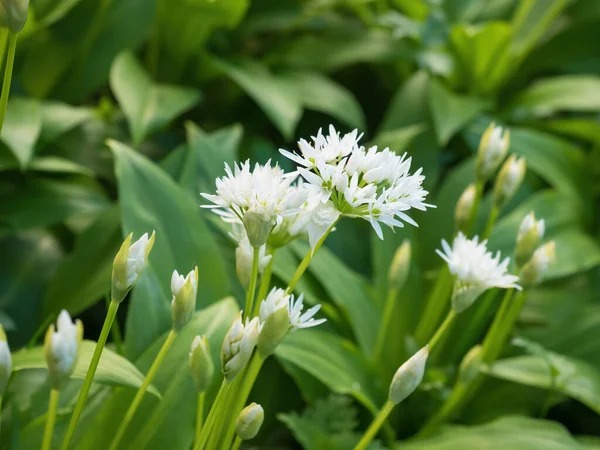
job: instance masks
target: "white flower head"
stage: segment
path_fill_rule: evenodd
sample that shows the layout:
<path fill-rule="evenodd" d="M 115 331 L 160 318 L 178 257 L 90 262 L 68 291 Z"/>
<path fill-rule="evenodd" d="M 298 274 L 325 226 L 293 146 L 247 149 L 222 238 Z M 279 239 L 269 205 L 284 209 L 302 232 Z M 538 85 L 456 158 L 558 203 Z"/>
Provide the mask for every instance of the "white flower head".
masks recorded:
<path fill-rule="evenodd" d="M 494 256 L 486 249 L 487 239 L 479 243 L 477 235 L 472 239 L 468 239 L 465 235 L 459 232 L 451 247 L 446 241 L 442 240 L 443 251 L 435 250 L 447 263 L 449 270 L 455 279 L 452 300 L 454 310 L 458 313 L 466 309 L 486 290 L 492 288 L 512 288 L 521 289 L 517 283 L 519 277 L 507 273 L 510 257 L 500 261 L 500 251 Z"/>
<path fill-rule="evenodd" d="M 192 317 L 195 309 L 198 285 L 198 268 L 196 267 L 185 276 L 181 275 L 174 269 L 171 280 L 172 303 L 172 312 L 173 328 L 175 332 L 179 332 L 189 321 Z"/>
<path fill-rule="evenodd" d="M 508 130 L 504 131 L 501 127 L 491 123 L 484 133 L 480 141 L 477 160 L 477 176 L 480 180 L 485 181 L 489 179 L 495 172 L 507 155 L 510 143 L 510 134 Z"/>
<path fill-rule="evenodd" d="M 517 158 L 513 153 L 503 165 L 498 176 L 494 186 L 493 199 L 495 205 L 500 208 L 508 202 L 514 195 L 520 186 L 524 178 L 526 170 L 526 163 L 525 158 Z"/>
<path fill-rule="evenodd" d="M 455 222 L 458 229 L 463 230 L 467 228 L 470 222 L 477 193 L 475 184 L 470 184 L 461 195 L 456 205 L 455 212 Z"/>
<path fill-rule="evenodd" d="M 427 192 L 421 187 L 424 179 L 420 169 L 410 175 L 411 158 L 397 155 L 388 149 L 380 151 L 375 147 L 366 149 L 358 144 L 359 138 L 356 130 L 341 137 L 331 125 L 328 138 L 320 133 L 313 140 L 312 145 L 303 140 L 299 141 L 299 155 L 285 150 L 279 150 L 283 155 L 298 164 L 298 173 L 302 176 L 321 203 L 328 204 L 330 209 L 337 211 L 338 217 L 343 216 L 361 218 L 370 222 L 379 237 L 383 236 L 380 223 L 392 228 L 404 226 L 402 221 L 417 225 L 406 213 L 411 209 L 425 210 L 433 205 L 424 203 Z"/>
<path fill-rule="evenodd" d="M 235 426 L 237 436 L 242 440 L 249 440 L 254 438 L 258 433 L 264 421 L 264 411 L 261 405 L 254 403 L 252 403 L 245 407 L 240 413 L 236 421 Z"/>
<path fill-rule="evenodd" d="M 521 279 L 525 287 L 536 285 L 541 282 L 551 266 L 556 259 L 556 246 L 554 241 L 551 241 L 536 249 L 531 258 L 523 267 L 521 271 Z"/>
<path fill-rule="evenodd" d="M 280 343 L 290 330 L 290 318 L 288 308 L 289 297 L 283 289 L 277 288 L 273 288 L 260 305 L 259 317 L 262 324 L 262 328 L 258 340 L 258 349 L 261 356 L 265 358 L 272 354 Z"/>
<path fill-rule="evenodd" d="M 10 350 L 3 327 L 0 324 L 0 397 L 4 393 L 11 375 L 12 369 L 12 359 Z"/>
<path fill-rule="evenodd" d="M 314 319 L 315 314 L 321 309 L 321 305 L 316 305 L 310 308 L 306 311 L 302 313 L 303 305 L 303 294 L 300 295 L 297 300 L 294 300 L 294 295 L 290 294 L 288 298 L 288 309 L 291 331 L 295 331 L 299 329 L 317 326 L 325 322 L 327 319 Z"/>
<path fill-rule="evenodd" d="M 518 267 L 523 266 L 531 257 L 545 234 L 545 221 L 542 219 L 536 221 L 533 211 L 524 217 L 520 225 L 517 237 L 515 251 L 515 261 Z"/>
<path fill-rule="evenodd" d="M 135 242 L 131 243 L 133 234 L 128 235 L 122 245 L 113 262 L 112 285 L 112 299 L 118 302 L 122 301 L 129 291 L 137 281 L 148 262 L 148 256 L 154 244 L 155 238 L 155 231 L 149 238 L 146 232 Z"/>
<path fill-rule="evenodd" d="M 242 370 L 248 362 L 256 345 L 261 328 L 262 327 L 257 316 L 251 320 L 247 319 L 245 324 L 242 323 L 242 313 L 240 312 L 228 332 L 224 339 L 221 351 L 222 372 L 228 381 L 232 381 Z"/>
<path fill-rule="evenodd" d="M 80 321 L 73 322 L 67 311 L 62 310 L 57 319 L 56 326 L 50 325 L 46 334 L 44 347 L 51 383 L 54 388 L 58 389 L 62 388 L 74 370 L 78 355 L 78 350 L 83 334 L 83 327 Z"/>
<path fill-rule="evenodd" d="M 388 397 L 394 404 L 398 404 L 414 392 L 421 382 L 423 378 L 427 360 L 429 353 L 429 347 L 426 345 L 400 366 L 396 372 L 390 385 Z"/>

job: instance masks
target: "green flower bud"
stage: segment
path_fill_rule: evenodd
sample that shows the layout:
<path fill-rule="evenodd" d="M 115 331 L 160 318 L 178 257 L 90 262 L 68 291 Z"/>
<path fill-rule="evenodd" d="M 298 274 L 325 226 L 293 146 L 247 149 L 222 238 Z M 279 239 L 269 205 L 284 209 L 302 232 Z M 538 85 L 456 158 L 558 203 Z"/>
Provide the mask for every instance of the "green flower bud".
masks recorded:
<path fill-rule="evenodd" d="M 261 357 L 265 358 L 271 355 L 275 350 L 279 344 L 288 333 L 290 329 L 290 318 L 288 304 L 290 296 L 285 294 L 282 289 L 273 289 L 269 294 L 266 299 L 261 302 L 259 317 L 263 325 L 258 338 L 258 349 Z"/>
<path fill-rule="evenodd" d="M 524 178 L 526 170 L 526 162 L 524 158 L 518 158 L 513 154 L 507 160 L 502 167 L 496 180 L 493 193 L 493 204 L 500 209 L 512 198 L 520 186 Z"/>
<path fill-rule="evenodd" d="M 394 376 L 389 389 L 389 398 L 394 404 L 398 404 L 414 392 L 423 379 L 427 359 L 429 352 L 428 346 L 426 345 L 403 364 L 397 371 Z"/>
<path fill-rule="evenodd" d="M 210 353 L 208 341 L 205 336 L 196 336 L 192 343 L 189 357 L 189 361 L 191 373 L 193 379 L 198 393 L 205 392 L 210 385 L 214 372 L 214 365 Z"/>
<path fill-rule="evenodd" d="M 49 372 L 50 383 L 54 389 L 62 389 L 71 375 L 75 367 L 77 361 L 80 344 L 83 337 L 83 326 L 80 320 L 72 322 L 71 318 L 67 311 L 62 310 L 57 319 L 56 328 L 53 324 L 49 326 L 45 337 L 44 348 L 46 360 Z"/>
<path fill-rule="evenodd" d="M 237 436 L 243 440 L 249 440 L 254 438 L 258 433 L 264 421 L 264 411 L 261 405 L 254 403 L 252 403 L 245 407 L 240 413 L 236 421 L 235 427 Z"/>
<path fill-rule="evenodd" d="M 477 345 L 472 348 L 468 352 L 463 359 L 459 367 L 459 376 L 458 374 L 459 382 L 462 383 L 467 384 L 472 382 L 478 374 L 479 374 L 482 360 L 482 349 L 481 345 Z"/>
<path fill-rule="evenodd" d="M 523 267 L 520 274 L 520 278 L 521 282 L 524 287 L 530 287 L 540 283 L 543 279 L 549 268 L 556 258 L 555 242 L 551 241 L 538 248 L 530 259 Z"/>
<path fill-rule="evenodd" d="M 175 270 L 172 275 L 171 284 L 171 289 L 173 297 L 172 302 L 172 317 L 173 329 L 177 334 L 187 324 L 194 314 L 195 310 L 198 282 L 198 268 L 196 267 L 184 277 Z"/>
<path fill-rule="evenodd" d="M 153 246 L 155 238 L 155 233 L 154 231 L 149 239 L 146 232 L 138 241 L 131 244 L 133 234 L 130 234 L 124 241 L 113 262 L 112 283 L 111 291 L 112 301 L 121 302 L 137 281 L 143 270 L 147 264 L 149 254 Z"/>
<path fill-rule="evenodd" d="M 543 237 L 545 232 L 545 224 L 543 219 L 536 221 L 533 211 L 523 219 L 520 226 L 515 249 L 515 262 L 518 267 L 522 267 L 532 256 Z"/>
<path fill-rule="evenodd" d="M 23 29 L 26 22 L 28 14 L 29 0 L 0 0 L 0 26 L 7 28 L 14 33 L 18 33 Z"/>
<path fill-rule="evenodd" d="M 461 195 L 456 205 L 455 212 L 455 222 L 457 230 L 465 232 L 470 222 L 476 195 L 476 188 L 474 184 L 470 184 Z"/>
<path fill-rule="evenodd" d="M 12 369 L 12 359 L 10 349 L 8 344 L 6 335 L 2 326 L 0 324 L 0 396 L 3 395 L 7 386 L 11 375 Z"/>
<path fill-rule="evenodd" d="M 388 283 L 390 287 L 399 290 L 403 287 L 406 282 L 410 271 L 411 255 L 411 244 L 409 240 L 405 240 L 399 248 L 397 249 L 389 269 L 388 276 Z"/>
<path fill-rule="evenodd" d="M 221 357 L 222 371 L 225 377 L 228 381 L 232 381 L 244 368 L 248 362 L 256 345 L 260 329 L 260 323 L 257 316 L 252 321 L 246 320 L 245 326 L 242 322 L 242 313 L 240 312 L 228 332 L 224 339 L 221 351 Z"/>
<path fill-rule="evenodd" d="M 273 223 L 271 215 L 270 215 L 265 212 L 257 210 L 248 210 L 243 217 L 243 221 L 249 241 L 252 247 L 259 248 L 265 245 L 275 224 Z"/>
<path fill-rule="evenodd" d="M 479 146 L 477 159 L 476 176 L 480 182 L 484 182 L 491 178 L 507 155 L 510 143 L 510 135 L 508 129 L 503 135 L 503 128 L 491 123 L 482 136 Z"/>

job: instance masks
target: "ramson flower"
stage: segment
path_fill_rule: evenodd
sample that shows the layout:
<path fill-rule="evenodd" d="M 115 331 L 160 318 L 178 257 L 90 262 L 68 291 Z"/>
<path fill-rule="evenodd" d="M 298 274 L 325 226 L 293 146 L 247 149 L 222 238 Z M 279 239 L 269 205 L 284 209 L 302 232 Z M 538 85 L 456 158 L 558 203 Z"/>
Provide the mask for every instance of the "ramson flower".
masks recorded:
<path fill-rule="evenodd" d="M 414 392 L 421 382 L 423 378 L 427 360 L 429 353 L 429 347 L 426 345 L 399 367 L 394 376 L 390 385 L 388 397 L 394 404 L 398 404 Z"/>
<path fill-rule="evenodd" d="M 556 246 L 554 241 L 551 241 L 536 249 L 531 258 L 523 267 L 520 273 L 521 279 L 525 287 L 533 286 L 541 282 L 551 266 L 556 259 Z"/>
<path fill-rule="evenodd" d="M 459 232 L 451 247 L 446 241 L 442 240 L 443 251 L 435 250 L 447 263 L 449 270 L 455 279 L 452 300 L 454 310 L 458 313 L 466 309 L 486 290 L 492 288 L 512 288 L 521 289 L 517 283 L 519 277 L 507 273 L 510 257 L 500 261 L 500 251 L 494 256 L 486 249 L 487 239 L 479 243 L 477 236 L 470 240 L 463 234 Z"/>
<path fill-rule="evenodd" d="M 493 203 L 497 208 L 502 208 L 514 195 L 520 186 L 524 178 L 526 170 L 526 163 L 525 158 L 517 158 L 513 153 L 503 165 L 496 180 L 492 197 Z"/>
<path fill-rule="evenodd" d="M 276 165 L 272 168 L 269 160 L 263 167 L 257 163 L 252 171 L 249 160 L 241 164 L 236 163 L 233 170 L 225 163 L 226 176 L 216 180 L 216 194 L 200 194 L 214 204 L 201 206 L 212 209 L 226 221 L 243 223 L 246 228 L 249 241 L 253 247 L 259 247 L 265 244 L 273 228 L 282 222 L 284 216 L 297 213 L 294 207 L 290 208 L 290 197 L 294 192 L 289 188 L 294 180 L 294 176 L 285 176 L 284 172 Z"/>
<path fill-rule="evenodd" d="M 261 328 L 261 325 L 258 318 L 256 317 L 250 321 L 247 318 L 245 324 L 242 323 L 242 312 L 240 312 L 225 337 L 223 343 L 221 350 L 221 355 L 222 371 L 225 377 L 228 381 L 232 381 L 242 370 L 248 362 L 256 345 Z"/>
<path fill-rule="evenodd" d="M 235 424 L 236 435 L 242 440 L 249 440 L 254 438 L 258 433 L 264 420 L 264 411 L 261 405 L 253 403 L 245 407 L 240 413 Z"/>
<path fill-rule="evenodd" d="M 155 231 L 149 238 L 146 232 L 135 243 L 131 243 L 133 234 L 128 235 L 117 254 L 113 262 L 112 281 L 111 295 L 113 300 L 117 302 L 121 302 L 139 278 L 148 261 L 149 254 L 154 244 L 155 236 Z"/>
<path fill-rule="evenodd" d="M 480 181 L 484 182 L 491 178 L 507 155 L 510 143 L 510 134 L 507 129 L 504 133 L 502 127 L 491 123 L 484 133 L 480 141 L 477 158 L 477 165 L 476 169 L 477 177 Z"/>
<path fill-rule="evenodd" d="M 209 388 L 214 372 L 214 366 L 210 352 L 208 340 L 206 336 L 196 336 L 192 343 L 189 355 L 189 360 L 190 370 L 197 392 L 205 392 Z"/>
<path fill-rule="evenodd" d="M 83 326 L 81 321 L 72 322 L 71 318 L 67 311 L 62 310 L 58 317 L 56 326 L 50 325 L 46 334 L 45 339 L 44 348 L 51 384 L 55 389 L 61 389 L 67 381 L 74 370 L 78 355 L 79 346 L 83 336 Z"/>
<path fill-rule="evenodd" d="M 325 322 L 327 319 L 313 319 L 314 315 L 321 309 L 321 305 L 316 305 L 310 308 L 306 311 L 302 313 L 303 305 L 303 294 L 300 295 L 297 300 L 294 300 L 294 295 L 290 294 L 288 298 L 288 309 L 290 320 L 291 331 L 295 331 L 299 329 L 317 326 Z"/>
<path fill-rule="evenodd" d="M 195 309 L 198 285 L 198 269 L 196 266 L 195 269 L 189 272 L 185 277 L 179 274 L 177 270 L 173 272 L 171 280 L 172 302 L 172 318 L 173 328 L 175 332 L 179 332 L 189 321 L 193 316 Z"/>
<path fill-rule="evenodd" d="M 299 141 L 299 154 L 295 154 L 283 149 L 279 151 L 285 156 L 298 164 L 298 172 L 306 181 L 321 203 L 325 205 L 330 226 L 341 216 L 361 218 L 370 222 L 379 237 L 383 237 L 381 223 L 391 228 L 404 226 L 403 221 L 416 226 L 416 222 L 405 213 L 413 208 L 423 210 L 430 205 L 424 203 L 427 192 L 421 187 L 424 179 L 420 169 L 410 175 L 411 158 L 397 155 L 388 149 L 380 151 L 375 147 L 366 149 L 358 144 L 359 137 L 356 130 L 341 137 L 332 125 L 326 138 L 320 131 L 311 144 L 303 140 Z"/>
<path fill-rule="evenodd" d="M 536 221 L 534 213 L 530 212 L 523 220 L 520 225 L 517 237 L 515 251 L 515 262 L 518 267 L 522 267 L 531 257 L 538 246 L 539 242 L 542 240 L 545 233 L 545 223 L 543 219 Z"/>

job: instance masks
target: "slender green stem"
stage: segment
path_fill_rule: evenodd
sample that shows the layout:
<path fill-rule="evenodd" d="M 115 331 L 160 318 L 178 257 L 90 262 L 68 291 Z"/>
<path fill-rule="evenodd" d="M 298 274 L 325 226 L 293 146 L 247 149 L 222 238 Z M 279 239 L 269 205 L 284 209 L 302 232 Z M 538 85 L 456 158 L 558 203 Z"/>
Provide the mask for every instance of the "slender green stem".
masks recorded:
<path fill-rule="evenodd" d="M 194 450 L 199 450 L 203 449 L 208 440 L 211 431 L 215 421 L 220 411 L 221 407 L 223 403 L 223 398 L 226 397 L 231 387 L 231 383 L 224 379 L 209 412 L 208 416 L 202 428 L 200 441 L 195 445 Z"/>
<path fill-rule="evenodd" d="M 366 449 L 369 444 L 376 435 L 379 430 L 391 412 L 395 405 L 395 404 L 388 399 L 378 414 L 374 419 L 359 442 L 353 450 L 362 450 Z"/>
<path fill-rule="evenodd" d="M 426 343 L 434 333 L 448 307 L 450 300 L 450 296 L 453 282 L 453 278 L 446 265 L 444 265 L 439 273 L 434 286 L 431 291 L 425 305 L 425 310 L 422 315 L 414 334 L 415 340 L 420 344 Z"/>
<path fill-rule="evenodd" d="M 438 351 L 442 348 L 443 344 L 443 339 L 447 337 L 450 330 L 456 318 L 456 312 L 451 308 L 445 319 L 432 338 L 428 342 L 430 358 L 434 355 L 434 351 Z"/>
<path fill-rule="evenodd" d="M 52 389 L 50 393 L 50 397 L 47 415 L 42 444 L 41 450 L 50 450 L 51 448 L 57 411 L 58 403 L 60 392 L 58 389 Z"/>
<path fill-rule="evenodd" d="M 488 219 L 483 235 L 482 234 L 482 239 L 487 239 L 490 235 L 496 222 L 500 212 L 500 209 L 496 206 L 494 205 L 491 210 Z"/>
<path fill-rule="evenodd" d="M 471 213 L 471 216 L 467 227 L 467 231 L 466 235 L 468 236 L 472 234 L 476 221 L 483 194 L 484 186 L 484 182 L 477 181 L 475 185 L 475 196 Z"/>
<path fill-rule="evenodd" d="M 83 384 L 62 444 L 61 450 L 67 450 L 70 446 L 72 440 L 80 417 L 82 412 L 103 350 L 114 319 L 115 319 L 119 304 L 113 300 L 110 304 L 107 313 L 98 341 L 96 346 Z"/>
<path fill-rule="evenodd" d="M 3 397 L 4 396 L 0 395 L 0 438 L 1 436 L 1 425 L 2 411 Z"/>
<path fill-rule="evenodd" d="M 9 31 L 8 44 L 8 53 L 6 62 L 1 94 L 0 97 L 0 133 L 1 133 L 4 122 L 10 91 L 15 55 L 18 35 L 19 34 Z"/>
<path fill-rule="evenodd" d="M 373 352 L 373 361 L 377 362 L 380 360 L 391 319 L 393 315 L 395 304 L 398 293 L 398 289 L 391 287 L 388 291 L 387 297 L 383 312 L 382 319 L 378 332 L 377 340 Z"/>
<path fill-rule="evenodd" d="M 194 446 L 198 445 L 200 441 L 201 437 L 201 433 L 203 425 L 204 414 L 205 392 L 198 393 L 197 408 L 196 420 L 195 435 L 195 441 Z"/>
<path fill-rule="evenodd" d="M 111 333 L 113 341 L 115 344 L 118 355 L 124 355 L 124 349 L 121 328 L 118 321 L 114 321 L 111 327 Z M 105 297 L 107 308 L 110 307 L 110 296 L 108 293 Z"/>
<path fill-rule="evenodd" d="M 269 262 L 265 268 L 263 272 L 259 289 L 256 304 L 255 304 L 252 316 L 253 318 L 259 314 L 260 306 L 261 301 L 265 299 L 268 294 L 272 275 L 273 263 L 275 255 L 275 250 L 271 254 L 271 258 Z"/>
<path fill-rule="evenodd" d="M 253 258 L 251 278 L 246 297 L 246 301 L 244 311 L 244 317 L 246 318 L 251 317 L 253 310 L 253 305 L 256 291 L 256 287 L 258 275 L 259 263 L 259 248 L 253 248 Z"/>
<path fill-rule="evenodd" d="M 144 379 L 125 415 L 121 421 L 119 427 L 110 447 L 110 450 L 116 450 L 118 447 L 126 431 L 129 424 L 133 418 L 146 392 L 167 354 L 177 335 L 175 331 L 171 330 L 161 348 Z"/>
<path fill-rule="evenodd" d="M 286 290 L 288 294 L 292 292 L 295 288 L 297 284 L 308 267 L 314 255 L 322 245 L 335 226 L 339 220 L 338 218 L 331 226 L 321 238 L 317 243 L 314 248 L 309 250 L 299 265 L 292 277 L 290 281 Z"/>
<path fill-rule="evenodd" d="M 236 436 L 236 438 L 231 448 L 231 450 L 237 450 L 239 449 L 242 442 L 241 438 L 238 436 Z"/>
<path fill-rule="evenodd" d="M 0 28 L 0 68 L 4 62 L 6 54 L 8 42 L 9 32 L 8 28 Z"/>

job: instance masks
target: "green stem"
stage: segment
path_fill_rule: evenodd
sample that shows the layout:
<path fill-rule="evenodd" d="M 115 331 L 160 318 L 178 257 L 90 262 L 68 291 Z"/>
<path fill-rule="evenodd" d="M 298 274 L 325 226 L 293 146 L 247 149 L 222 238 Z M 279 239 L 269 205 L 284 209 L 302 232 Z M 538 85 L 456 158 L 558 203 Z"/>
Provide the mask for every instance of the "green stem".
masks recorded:
<path fill-rule="evenodd" d="M 253 312 L 252 317 L 258 316 L 260 309 L 260 305 L 261 301 L 265 299 L 268 294 L 272 275 L 273 263 L 275 255 L 275 250 L 271 254 L 271 258 L 269 262 L 265 268 L 263 272 L 256 303 Z"/>
<path fill-rule="evenodd" d="M 4 122 L 10 91 L 14 62 L 17 42 L 18 33 L 9 31 L 8 44 L 8 53 L 6 62 L 1 94 L 0 97 L 0 133 L 1 133 Z"/>
<path fill-rule="evenodd" d="M 395 404 L 388 399 L 378 414 L 374 419 L 359 442 L 353 450 L 362 450 L 366 449 L 369 444 L 375 436 L 391 412 L 395 405 Z"/>
<path fill-rule="evenodd" d="M 2 411 L 3 397 L 4 396 L 0 395 L 0 438 L 1 436 L 1 425 Z"/>
<path fill-rule="evenodd" d="M 236 438 L 231 448 L 231 450 L 237 450 L 239 449 L 242 442 L 241 438 L 238 436 L 236 436 Z"/>
<path fill-rule="evenodd" d="M 429 348 L 430 358 L 433 357 L 434 350 L 439 350 L 442 346 L 443 340 L 448 334 L 456 318 L 456 312 L 451 308 L 445 319 L 436 332 L 433 337 L 429 340 L 428 344 Z"/>
<path fill-rule="evenodd" d="M 168 335 L 159 352 L 151 366 L 143 382 L 138 390 L 134 399 L 120 423 L 119 427 L 110 447 L 110 450 L 116 450 L 118 447 L 126 431 L 129 424 L 133 418 L 146 392 L 159 368 L 166 356 L 177 335 L 174 330 L 171 330 Z"/>
<path fill-rule="evenodd" d="M 114 321 L 111 327 L 111 332 L 112 338 L 115 344 L 118 355 L 124 355 L 124 350 L 122 334 L 120 326 L 118 321 Z M 105 298 L 107 307 L 110 307 L 110 295 L 106 295 Z"/>
<path fill-rule="evenodd" d="M 471 216 L 467 228 L 467 232 L 465 233 L 468 237 L 472 234 L 476 221 L 483 194 L 484 187 L 484 183 L 478 180 L 475 185 L 475 196 L 471 213 Z"/>
<path fill-rule="evenodd" d="M 9 32 L 8 28 L 0 28 L 0 65 L 1 67 L 5 59 L 7 48 L 9 33 Z"/>
<path fill-rule="evenodd" d="M 322 245 L 335 226 L 339 220 L 338 218 L 325 233 L 317 243 L 314 248 L 309 250 L 299 265 L 292 277 L 290 281 L 286 290 L 288 294 L 292 293 L 302 276 L 308 267 L 314 255 Z"/>
<path fill-rule="evenodd" d="M 457 383 L 454 388 L 451 394 L 442 407 L 427 423 L 419 432 L 417 436 L 420 437 L 424 437 L 429 435 L 438 427 L 450 419 L 466 401 L 470 398 L 474 387 L 479 385 L 484 378 L 479 373 L 470 384 Z"/>
<path fill-rule="evenodd" d="M 61 450 L 68 450 L 74 435 L 77 425 L 85 404 L 91 385 L 99 363 L 100 358 L 113 322 L 114 322 L 119 305 L 119 303 L 112 300 L 109 306 L 105 320 L 96 346 L 83 384 L 61 447 Z"/>
<path fill-rule="evenodd" d="M 434 286 L 426 302 L 425 310 L 414 333 L 415 340 L 420 344 L 427 342 L 434 333 L 444 314 L 447 309 L 449 303 L 453 280 L 452 276 L 445 264 L 439 273 Z"/>
<path fill-rule="evenodd" d="M 377 340 L 373 352 L 373 361 L 377 362 L 380 360 L 391 319 L 393 315 L 396 300 L 398 293 L 398 289 L 392 287 L 388 291 L 387 297 L 383 312 L 382 320 L 378 332 Z"/>
<path fill-rule="evenodd" d="M 482 240 L 485 239 L 489 238 L 490 235 L 496 222 L 500 212 L 500 210 L 497 206 L 493 206 L 490 212 L 486 226 L 484 232 L 482 236 Z"/>
<path fill-rule="evenodd" d="M 251 317 L 253 310 L 253 305 L 256 291 L 256 287 L 258 275 L 259 261 L 259 248 L 253 248 L 253 257 L 252 270 L 250 282 L 249 286 L 247 291 L 246 300 L 244 311 L 244 317 L 247 318 Z"/>
<path fill-rule="evenodd" d="M 225 379 L 224 379 L 209 412 L 208 416 L 202 428 L 200 441 L 195 444 L 194 450 L 199 450 L 203 449 L 208 440 L 211 431 L 215 421 L 220 411 L 222 403 L 222 399 L 227 396 L 227 394 L 232 384 Z"/>
<path fill-rule="evenodd" d="M 195 432 L 195 441 L 194 446 L 198 445 L 200 441 L 201 437 L 201 433 L 203 425 L 204 414 L 205 392 L 201 392 L 198 396 L 197 405 L 196 423 Z"/>
<path fill-rule="evenodd" d="M 50 450 L 52 442 L 57 411 L 58 403 L 60 392 L 58 389 L 52 389 L 50 393 L 50 397 L 47 415 L 42 444 L 41 450 Z"/>

